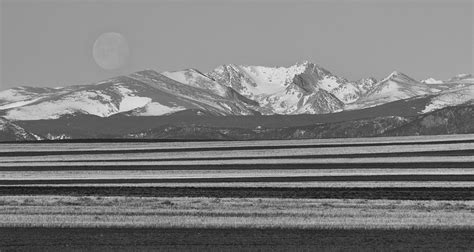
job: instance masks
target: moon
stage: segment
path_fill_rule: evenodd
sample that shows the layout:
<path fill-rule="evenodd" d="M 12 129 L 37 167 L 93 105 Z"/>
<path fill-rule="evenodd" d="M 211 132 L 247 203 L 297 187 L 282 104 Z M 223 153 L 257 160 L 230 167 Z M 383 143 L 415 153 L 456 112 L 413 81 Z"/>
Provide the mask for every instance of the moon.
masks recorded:
<path fill-rule="evenodd" d="M 98 37 L 94 43 L 92 53 L 94 59 L 98 66 L 106 70 L 113 70 L 118 69 L 124 66 L 127 62 L 130 52 L 129 47 L 127 41 L 123 35 L 119 33 L 113 32 L 108 32 L 102 34 Z"/>

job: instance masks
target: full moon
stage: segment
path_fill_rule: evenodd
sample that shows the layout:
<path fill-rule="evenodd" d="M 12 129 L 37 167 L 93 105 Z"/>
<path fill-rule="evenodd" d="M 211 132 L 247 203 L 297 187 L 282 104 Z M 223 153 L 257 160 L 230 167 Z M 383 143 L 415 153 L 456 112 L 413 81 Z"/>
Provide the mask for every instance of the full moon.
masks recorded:
<path fill-rule="evenodd" d="M 93 46 L 93 57 L 96 63 L 102 68 L 108 70 L 114 70 L 123 67 L 126 63 L 129 56 L 130 52 L 127 41 L 123 35 L 119 33 L 113 32 L 109 32 L 103 34 L 98 37 Z"/>

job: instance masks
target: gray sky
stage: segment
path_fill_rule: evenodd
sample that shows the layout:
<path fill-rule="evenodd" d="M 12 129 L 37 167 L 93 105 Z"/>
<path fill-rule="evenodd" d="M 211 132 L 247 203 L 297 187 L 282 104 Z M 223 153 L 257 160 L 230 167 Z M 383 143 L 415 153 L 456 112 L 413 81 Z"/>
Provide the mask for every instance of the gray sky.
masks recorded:
<path fill-rule="evenodd" d="M 59 86 L 90 83 L 114 76 L 144 69 L 163 71 L 193 68 L 206 72 L 219 65 L 228 63 L 273 66 L 286 66 L 306 60 L 319 64 L 336 74 L 351 79 L 373 76 L 380 79 L 396 69 L 418 79 L 430 77 L 445 79 L 459 73 L 473 73 L 473 0 L 411 0 L 323 1 L 300 0 L 286 1 L 254 0 L 238 1 L 234 0 L 144 1 L 93 0 L 51 1 L 1 0 L 1 74 L 0 90 L 20 85 L 39 86 Z M 126 66 L 118 70 L 108 71 L 98 67 L 92 56 L 92 46 L 97 37 L 104 32 L 119 32 L 127 39 L 130 47 L 130 57 Z"/>

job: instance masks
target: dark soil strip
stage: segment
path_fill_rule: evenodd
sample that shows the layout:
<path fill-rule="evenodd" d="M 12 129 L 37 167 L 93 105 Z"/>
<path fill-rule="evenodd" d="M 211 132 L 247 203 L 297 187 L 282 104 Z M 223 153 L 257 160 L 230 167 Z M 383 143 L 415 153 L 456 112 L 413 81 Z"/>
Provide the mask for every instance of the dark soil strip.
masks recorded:
<path fill-rule="evenodd" d="M 357 229 L 226 229 L 144 228 L 0 228 L 0 250 L 53 251 L 92 251 L 199 251 L 415 251 L 471 251 L 474 247 L 474 229 L 405 229 L 397 230 Z"/>
<path fill-rule="evenodd" d="M 144 178 L 137 179 L 133 178 L 115 179 L 76 179 L 30 180 L 0 180 L 0 185 L 19 185 L 42 184 L 50 185 L 61 184 L 87 184 L 91 183 L 100 184 L 132 184 L 155 183 L 214 183 L 237 182 L 307 182 L 320 181 L 324 182 L 341 181 L 426 181 L 461 181 L 463 182 L 470 181 L 474 182 L 474 175 L 368 175 L 370 176 L 362 175 L 360 176 L 305 176 L 283 177 L 238 177 L 216 178 L 193 178 L 159 179 L 150 179 Z"/>
<path fill-rule="evenodd" d="M 73 160 L 63 160 L 59 159 L 53 160 L 17 161 L 13 161 L 8 163 L 38 163 L 53 162 L 57 161 L 69 163 L 74 162 L 84 162 L 88 163 L 97 162 L 119 162 L 142 161 L 205 161 L 228 160 L 249 160 L 262 159 L 266 160 L 271 159 L 319 159 L 342 158 L 367 158 L 390 157 L 410 157 L 455 156 L 467 156 L 474 155 L 474 149 L 467 149 L 465 150 L 457 150 L 435 151 L 398 152 L 384 153 L 371 153 L 349 154 L 325 154 L 303 155 L 295 155 L 287 156 L 283 155 L 277 156 L 251 156 L 205 157 L 179 158 L 181 157 L 173 158 L 149 158 L 129 159 L 125 158 L 119 159 L 105 159 L 83 160 L 79 159 Z"/>
<path fill-rule="evenodd" d="M 146 187 L 138 187 L 116 186 L 111 187 L 101 186 L 82 187 L 74 186 L 60 186 L 56 187 L 38 186 L 30 186 L 26 187 L 18 186 L 2 186 L 0 189 L 0 195 L 55 195 L 78 196 L 125 196 L 148 197 L 201 197 L 222 198 L 226 197 L 235 198 L 305 198 L 324 199 L 328 198 L 335 199 L 380 199 L 403 200 L 474 200 L 474 187 L 458 188 L 444 188 L 434 187 L 420 188 L 416 187 L 408 188 L 301 188 L 246 188 L 238 187 L 234 188 L 226 187 Z"/>
<path fill-rule="evenodd" d="M 51 166 L 45 165 L 35 166 L 31 166 L 20 164 L 17 166 L 0 166 L 0 171 L 43 171 L 66 170 L 216 170 L 237 169 L 241 170 L 260 169 L 349 169 L 394 168 L 474 168 L 474 162 L 381 162 L 379 163 L 321 163 L 317 164 L 305 163 L 297 163 L 293 164 L 289 163 L 281 164 L 209 164 L 201 165 L 197 164 L 185 165 L 122 165 L 124 164 L 103 165 L 99 163 L 95 163 L 90 165 L 70 166 L 72 165 Z"/>
<path fill-rule="evenodd" d="M 420 145 L 446 144 L 469 143 L 473 143 L 474 140 L 471 139 L 467 140 L 434 141 L 426 142 L 392 142 L 370 143 L 321 144 L 299 145 L 259 146 L 233 146 L 207 147 L 203 146 L 197 147 L 173 148 L 162 148 L 114 150 L 76 150 L 40 151 L 42 150 L 34 151 L 12 151 L 0 152 L 0 156 L 33 156 L 56 155 L 69 155 L 92 154 L 116 154 L 139 153 L 165 153 L 169 152 L 214 151 L 220 151 L 224 150 L 228 151 L 249 150 L 285 149 L 317 148 L 355 147 L 381 146 Z"/>

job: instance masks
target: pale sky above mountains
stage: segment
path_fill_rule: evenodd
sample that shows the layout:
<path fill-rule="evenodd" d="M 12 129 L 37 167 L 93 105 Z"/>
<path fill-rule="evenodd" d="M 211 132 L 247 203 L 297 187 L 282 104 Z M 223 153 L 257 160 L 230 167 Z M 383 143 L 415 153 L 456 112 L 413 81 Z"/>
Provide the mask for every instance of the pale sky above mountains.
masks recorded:
<path fill-rule="evenodd" d="M 207 72 L 219 65 L 228 63 L 249 65 L 288 66 L 307 60 L 316 63 L 338 75 L 354 80 L 370 76 L 382 79 L 396 69 L 418 79 L 433 77 L 437 79 L 447 79 L 459 73 L 472 73 L 474 53 L 473 0 L 409 0 L 398 1 L 352 0 L 321 1 L 315 0 L 273 1 L 265 0 L 227 1 L 209 0 L 149 1 L 103 0 L 38 1 L 28 0 L 2 0 L 1 5 L 1 73 L 0 90 L 21 85 L 38 86 L 61 86 L 90 83 L 118 75 L 146 69 L 153 69 L 159 72 L 192 68 Z M 105 32 L 118 32 L 128 41 L 130 55 L 124 67 L 116 70 L 106 70 L 99 67 L 92 58 L 92 47 L 96 39 Z"/>

